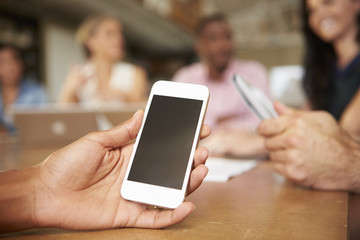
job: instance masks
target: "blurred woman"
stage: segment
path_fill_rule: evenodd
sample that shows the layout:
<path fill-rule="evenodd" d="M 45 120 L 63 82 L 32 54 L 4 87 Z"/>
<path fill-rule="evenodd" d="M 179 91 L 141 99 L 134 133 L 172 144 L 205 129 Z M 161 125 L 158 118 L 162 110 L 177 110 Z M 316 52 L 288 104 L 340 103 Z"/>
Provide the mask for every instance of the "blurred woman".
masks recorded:
<path fill-rule="evenodd" d="M 5 113 L 5 108 L 12 104 L 21 105 L 36 105 L 46 102 L 46 95 L 44 89 L 38 84 L 30 80 L 24 76 L 24 65 L 20 50 L 13 46 L 8 45 L 0 46 L 0 132 L 14 132 L 15 129 L 10 119 Z"/>
<path fill-rule="evenodd" d="M 147 91 L 147 79 L 145 71 L 140 67 L 120 61 L 124 58 L 125 50 L 125 44 L 122 32 L 122 25 L 116 18 L 108 16 L 95 16 L 87 19 L 82 23 L 77 32 L 77 39 L 84 49 L 87 59 L 85 63 L 74 67 L 70 72 L 65 82 L 59 99 L 60 103 L 82 103 L 93 107 L 126 102 L 144 101 Z"/>
<path fill-rule="evenodd" d="M 340 123 L 347 131 L 353 134 L 360 134 L 360 124 L 358 124 L 358 108 L 360 108 L 360 55 L 359 50 L 360 34 L 359 30 L 360 24 L 360 0 L 302 0 L 303 26 L 306 43 L 306 51 L 304 65 L 305 69 L 304 88 L 308 98 L 310 108 L 316 110 L 325 110 L 330 112 Z"/>

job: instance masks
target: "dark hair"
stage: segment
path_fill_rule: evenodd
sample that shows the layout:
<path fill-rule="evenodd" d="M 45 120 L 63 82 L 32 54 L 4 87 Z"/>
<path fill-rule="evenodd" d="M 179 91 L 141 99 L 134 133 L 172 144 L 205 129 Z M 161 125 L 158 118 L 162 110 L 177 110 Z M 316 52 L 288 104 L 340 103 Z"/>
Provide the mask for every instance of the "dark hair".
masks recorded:
<path fill-rule="evenodd" d="M 304 64 L 305 74 L 303 80 L 303 87 L 313 110 L 329 110 L 330 96 L 333 89 L 332 74 L 333 76 L 334 67 L 336 63 L 336 55 L 332 44 L 325 42 L 316 35 L 309 26 L 309 13 L 306 4 L 307 0 L 302 0 L 302 7 L 303 31 L 305 40 L 306 50 L 304 58 Z M 357 25 L 360 26 L 360 14 L 357 18 Z M 359 30 L 356 41 L 359 42 Z"/>
<path fill-rule="evenodd" d="M 225 15 L 221 13 L 218 13 L 210 15 L 199 19 L 196 26 L 195 31 L 196 35 L 199 36 L 203 33 L 204 29 L 210 24 L 214 22 L 226 22 L 227 24 L 227 19 Z"/>

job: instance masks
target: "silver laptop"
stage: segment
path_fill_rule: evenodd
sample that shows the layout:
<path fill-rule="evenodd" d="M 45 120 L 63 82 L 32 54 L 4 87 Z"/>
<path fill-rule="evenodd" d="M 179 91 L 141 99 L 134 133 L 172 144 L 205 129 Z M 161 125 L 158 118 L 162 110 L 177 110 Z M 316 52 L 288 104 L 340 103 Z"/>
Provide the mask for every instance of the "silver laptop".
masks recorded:
<path fill-rule="evenodd" d="M 99 110 L 89 109 L 84 109 L 77 107 L 66 108 L 52 107 L 47 106 L 35 109 L 34 108 L 12 107 L 9 111 L 15 124 L 21 143 L 28 145 L 44 146 L 55 145 L 66 145 L 93 131 L 106 130 L 125 121 L 131 117 L 140 106 L 130 106 L 114 109 L 103 109 Z"/>

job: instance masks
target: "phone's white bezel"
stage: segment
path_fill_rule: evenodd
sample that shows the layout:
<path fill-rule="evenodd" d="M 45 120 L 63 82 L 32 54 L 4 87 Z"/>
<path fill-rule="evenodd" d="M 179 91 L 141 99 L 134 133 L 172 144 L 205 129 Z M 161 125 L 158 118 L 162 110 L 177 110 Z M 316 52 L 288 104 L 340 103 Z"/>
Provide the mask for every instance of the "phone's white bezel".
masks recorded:
<path fill-rule="evenodd" d="M 209 95 L 209 91 L 207 87 L 200 85 L 180 83 L 165 81 L 158 81 L 153 85 L 146 107 L 142 124 L 136 140 L 134 146 L 121 189 L 121 193 L 122 197 L 128 200 L 144 203 L 161 207 L 173 209 L 179 206 L 184 200 L 193 161 L 195 151 L 206 111 Z M 198 100 L 203 101 L 199 119 L 197 125 L 192 147 L 186 170 L 185 176 L 181 190 L 159 186 L 138 182 L 128 180 L 128 177 L 134 158 L 143 129 L 154 94 L 155 95 L 174 97 Z"/>
<path fill-rule="evenodd" d="M 234 83 L 237 89 L 242 96 L 245 101 L 250 108 L 257 116 L 260 120 L 261 120 L 278 117 L 278 115 L 274 109 L 272 103 L 265 95 L 261 90 L 251 85 L 245 81 L 242 77 L 238 75 L 234 75 L 233 80 Z"/>

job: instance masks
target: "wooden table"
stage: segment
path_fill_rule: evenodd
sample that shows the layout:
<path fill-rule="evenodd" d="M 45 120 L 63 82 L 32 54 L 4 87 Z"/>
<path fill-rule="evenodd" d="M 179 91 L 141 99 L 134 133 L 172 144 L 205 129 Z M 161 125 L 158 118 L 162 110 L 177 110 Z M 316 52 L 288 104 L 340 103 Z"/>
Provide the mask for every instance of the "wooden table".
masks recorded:
<path fill-rule="evenodd" d="M 165 229 L 158 230 L 136 229 L 117 229 L 98 231 L 89 231 L 77 232 L 58 229 L 37 229 L 14 234 L 0 235 L 5 239 L 151 239 L 256 239 L 310 239 L 315 240 L 320 239 L 335 240 L 347 239 L 348 205 L 349 194 L 345 192 L 325 192 L 309 190 L 293 184 L 273 172 L 270 162 L 263 162 L 254 170 L 236 177 L 225 183 L 206 182 L 194 193 L 188 199 L 196 204 L 197 208 L 186 220 L 179 224 Z M 25 149 L 15 145 L 7 149 L 0 149 L 0 167 L 4 169 L 16 166 L 22 168 L 32 165 L 46 158 L 56 148 L 37 148 Z M 4 168 L 3 159 L 6 159 L 7 164 Z"/>

